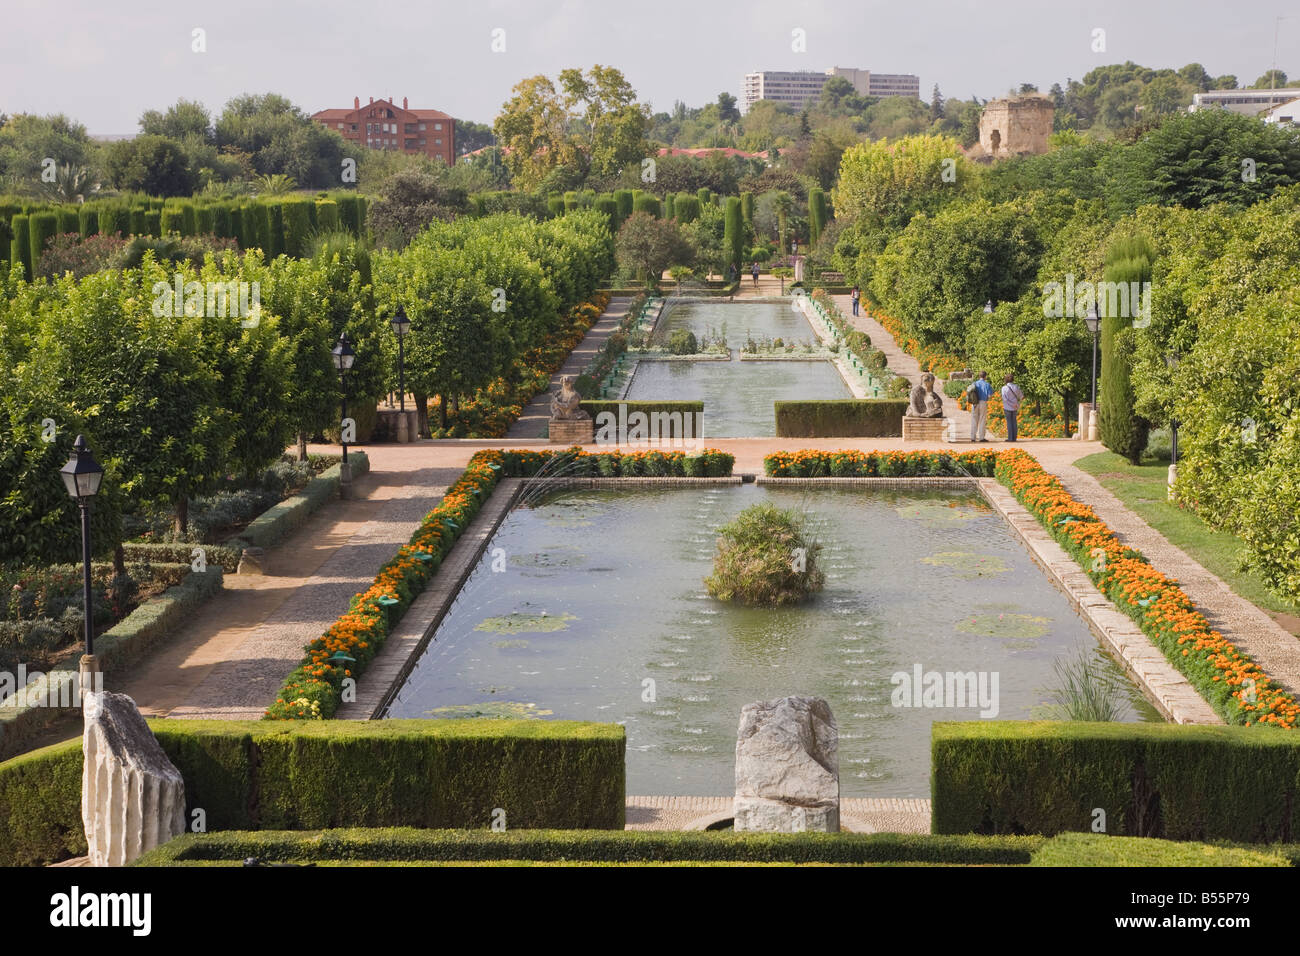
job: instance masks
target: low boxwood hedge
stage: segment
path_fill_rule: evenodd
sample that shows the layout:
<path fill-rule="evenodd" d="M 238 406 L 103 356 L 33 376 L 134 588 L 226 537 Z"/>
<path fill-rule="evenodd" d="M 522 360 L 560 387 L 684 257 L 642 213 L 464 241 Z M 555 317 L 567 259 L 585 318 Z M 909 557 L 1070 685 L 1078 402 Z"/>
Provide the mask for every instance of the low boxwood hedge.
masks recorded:
<path fill-rule="evenodd" d="M 157 564 L 162 563 L 174 563 L 191 565 L 195 548 L 203 548 L 205 562 L 220 566 L 226 573 L 234 573 L 237 569 L 242 549 L 213 544 L 128 542 L 123 545 L 125 556 L 128 561 Z"/>
<path fill-rule="evenodd" d="M 297 494 L 270 508 L 247 525 L 229 547 L 240 550 L 245 546 L 270 547 L 300 525 L 326 502 L 337 495 L 342 467 L 335 464 L 313 479 Z M 354 481 L 369 471 L 369 460 L 364 452 L 352 450 L 348 456 Z"/>
<path fill-rule="evenodd" d="M 1281 849 L 1215 845 L 1144 838 L 1111 836 L 1097 834 L 1065 833 L 1046 841 L 1032 853 L 1030 866 L 1077 867 L 1290 867 L 1293 863 Z"/>
<path fill-rule="evenodd" d="M 1287 842 L 1300 835 L 1300 807 L 1295 799 L 1300 772 L 1300 738 L 1275 728 L 1124 723 L 937 721 L 932 728 L 932 827 L 934 833 L 1029 834 L 1052 835 L 1068 831 L 1090 832 L 1104 811 L 1105 834 L 1189 840 L 1225 840 L 1243 843 Z"/>
<path fill-rule="evenodd" d="M 622 401 L 594 400 L 582 400 L 580 407 L 592 416 L 594 430 L 599 441 L 603 422 L 596 419 L 603 413 L 609 413 L 615 426 L 623 425 L 631 432 L 634 426 L 628 421 L 632 415 L 639 412 L 647 416 L 646 426 L 651 434 L 661 439 L 672 437 L 679 438 L 685 437 L 700 438 L 700 430 L 697 426 L 698 419 L 690 417 L 704 412 L 703 401 Z"/>
<path fill-rule="evenodd" d="M 776 433 L 778 437 L 897 437 L 902 435 L 902 418 L 909 404 L 906 400 L 888 399 L 844 399 L 835 400 L 777 401 L 775 405 Z"/>
<path fill-rule="evenodd" d="M 923 863 L 965 865 L 1025 865 L 1043 841 L 1035 837 L 989 837 L 894 834 L 808 833 L 792 834 L 695 831 L 639 831 L 507 830 L 496 833 L 485 828 L 470 830 L 423 830 L 410 828 L 281 832 L 233 832 L 184 835 L 136 861 L 141 866 L 253 858 L 273 862 L 307 862 L 341 860 L 406 861 L 528 860 L 533 861 L 651 862 L 880 863 Z"/>
<path fill-rule="evenodd" d="M 623 829 L 625 732 L 620 725 L 569 721 L 445 720 L 304 722 L 150 720 L 156 738 L 185 780 L 188 821 L 195 809 L 203 809 L 208 830 L 417 826 L 445 828 L 489 827 L 499 807 L 508 827 Z M 73 740 L 0 763 L 0 865 L 38 865 L 86 851 L 80 813 L 82 754 L 80 740 Z"/>

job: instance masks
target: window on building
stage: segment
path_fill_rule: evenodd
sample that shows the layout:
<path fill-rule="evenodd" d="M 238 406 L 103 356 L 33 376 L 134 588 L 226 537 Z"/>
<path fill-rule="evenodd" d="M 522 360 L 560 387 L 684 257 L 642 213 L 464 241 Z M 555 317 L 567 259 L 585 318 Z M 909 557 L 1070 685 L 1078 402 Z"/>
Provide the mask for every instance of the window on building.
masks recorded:
<path fill-rule="evenodd" d="M 415 123 L 404 123 L 404 132 L 407 134 L 415 133 L 417 131 Z"/>
<path fill-rule="evenodd" d="M 440 131 L 443 128 L 441 123 L 435 123 L 434 128 L 436 131 Z"/>
<path fill-rule="evenodd" d="M 440 146 L 441 146 L 443 142 L 441 138 L 437 138 L 436 140 L 435 138 L 435 145 Z"/>
<path fill-rule="evenodd" d="M 426 129 L 426 124 L 422 122 L 417 125 L 419 126 L 418 127 L 419 131 L 425 131 Z"/>

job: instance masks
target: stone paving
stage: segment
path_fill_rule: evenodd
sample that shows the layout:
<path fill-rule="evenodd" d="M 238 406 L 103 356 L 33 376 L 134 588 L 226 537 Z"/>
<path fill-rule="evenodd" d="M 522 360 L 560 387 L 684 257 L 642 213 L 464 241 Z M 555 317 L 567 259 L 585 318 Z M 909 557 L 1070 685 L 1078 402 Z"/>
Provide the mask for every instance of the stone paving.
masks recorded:
<path fill-rule="evenodd" d="M 706 829 L 708 824 L 731 818 L 734 801 L 734 797 L 666 796 L 627 796 L 626 801 L 626 830 L 673 830 Z M 930 832 L 931 801 L 927 799 L 891 798 L 841 798 L 841 830 L 853 832 L 888 832 L 925 834 Z"/>
<path fill-rule="evenodd" d="M 611 299 L 604 313 L 588 331 L 585 337 L 571 353 L 558 372 L 553 375 L 547 390 L 535 396 L 507 431 L 507 439 L 541 439 L 546 433 L 550 415 L 550 402 L 552 393 L 558 389 L 561 375 L 579 375 L 603 346 L 610 334 L 615 331 L 626 315 L 632 299 L 628 297 L 616 297 Z"/>

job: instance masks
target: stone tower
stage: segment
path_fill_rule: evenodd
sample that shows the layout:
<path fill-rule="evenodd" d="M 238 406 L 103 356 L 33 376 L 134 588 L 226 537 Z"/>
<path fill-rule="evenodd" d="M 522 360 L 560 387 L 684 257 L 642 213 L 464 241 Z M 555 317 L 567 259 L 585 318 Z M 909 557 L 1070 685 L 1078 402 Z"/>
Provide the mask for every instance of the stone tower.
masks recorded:
<path fill-rule="evenodd" d="M 983 155 L 995 159 L 1018 155 L 1046 153 L 1048 149 L 1048 138 L 1053 131 L 1054 105 L 1050 97 L 1038 93 L 1004 99 L 995 99 L 986 104 L 980 119 L 980 144 Z"/>

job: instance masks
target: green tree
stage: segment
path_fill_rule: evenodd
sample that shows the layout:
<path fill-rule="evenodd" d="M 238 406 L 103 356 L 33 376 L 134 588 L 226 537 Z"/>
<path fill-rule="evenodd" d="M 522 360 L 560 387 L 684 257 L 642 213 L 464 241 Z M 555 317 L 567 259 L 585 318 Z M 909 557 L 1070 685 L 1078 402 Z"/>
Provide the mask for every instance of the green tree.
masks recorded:
<path fill-rule="evenodd" d="M 903 228 L 914 214 L 921 212 L 933 213 L 946 203 L 961 196 L 975 185 L 976 170 L 965 158 L 959 143 L 950 137 L 935 135 L 917 135 L 896 142 L 882 141 L 858 144 L 845 151 L 841 164 L 839 181 L 831 195 L 838 217 L 850 223 L 861 222 L 867 229 L 881 226 L 894 230 Z M 953 181 L 945 181 L 945 169 L 952 169 Z"/>
<path fill-rule="evenodd" d="M 142 192 L 155 196 L 189 196 L 194 191 L 196 180 L 190 168 L 188 156 L 176 142 L 161 136 L 143 134 L 132 139 L 115 142 L 108 148 L 105 161 L 109 178 L 118 189 Z"/>
<path fill-rule="evenodd" d="M 1253 83 L 1251 88 L 1256 89 L 1262 89 L 1285 88 L 1289 79 L 1284 71 L 1277 69 L 1270 69 L 1262 75 Z"/>
<path fill-rule="evenodd" d="M 691 265 L 694 259 L 693 251 L 674 220 L 660 220 L 642 212 L 635 212 L 624 222 L 616 238 L 616 257 L 620 268 L 627 273 L 643 277 L 651 287 L 657 284 L 665 269 L 674 265 Z"/>
<path fill-rule="evenodd" d="M 164 112 L 149 110 L 142 114 L 139 123 L 141 133 L 179 140 L 194 136 L 207 141 L 213 138 L 212 120 L 209 111 L 199 102 L 186 100 L 182 98 Z"/>
<path fill-rule="evenodd" d="M 1188 208 L 1199 208 L 1220 201 L 1244 207 L 1267 197 L 1274 189 L 1300 182 L 1300 142 L 1288 131 L 1227 110 L 1206 110 L 1172 116 L 1130 148 L 1113 151 L 1107 173 L 1111 181 L 1112 213 L 1120 215 L 1146 204 L 1179 205 Z"/>
<path fill-rule="evenodd" d="M 1101 345 L 1102 361 L 1099 403 L 1099 419 L 1101 438 L 1106 447 L 1128 459 L 1133 464 L 1138 464 L 1147 442 L 1149 423 L 1135 412 L 1135 397 L 1131 378 L 1137 331 L 1133 326 L 1134 316 L 1111 314 L 1103 299 L 1098 301 L 1098 308 L 1102 315 Z M 1138 236 L 1114 241 L 1107 253 L 1105 281 L 1115 283 L 1150 282 L 1153 251 L 1145 237 Z"/>
<path fill-rule="evenodd" d="M 725 216 L 724 246 L 728 254 L 728 265 L 734 267 L 738 276 L 746 251 L 746 236 L 741 201 L 736 197 L 728 197 L 726 201 Z"/>

